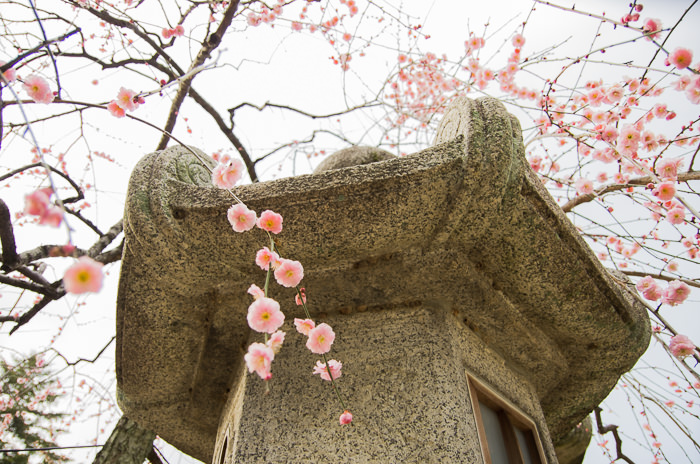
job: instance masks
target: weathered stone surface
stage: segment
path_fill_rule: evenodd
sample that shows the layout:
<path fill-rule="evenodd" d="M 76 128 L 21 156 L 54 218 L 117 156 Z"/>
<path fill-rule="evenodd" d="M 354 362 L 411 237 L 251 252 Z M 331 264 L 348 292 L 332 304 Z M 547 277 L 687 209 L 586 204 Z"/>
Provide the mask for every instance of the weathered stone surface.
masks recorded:
<path fill-rule="evenodd" d="M 564 436 L 555 443 L 555 451 L 559 464 L 580 464 L 584 461 L 585 454 L 593 433 L 593 424 L 589 415 L 583 422 L 571 430 Z"/>
<path fill-rule="evenodd" d="M 402 324 L 382 324 L 393 311 L 408 308 L 445 308 L 459 323 L 461 336 L 481 341 L 541 402 L 547 429 L 555 441 L 564 435 L 610 392 L 620 375 L 634 364 L 649 342 L 649 324 L 643 307 L 607 273 L 525 162 L 519 124 L 497 101 L 461 99 L 446 113 L 433 148 L 405 157 L 240 187 L 234 191 L 254 210 L 272 209 L 284 215 L 284 230 L 278 237 L 282 254 L 304 263 L 304 280 L 314 317 L 376 319 L 378 326 L 400 339 Z M 253 263 L 255 252 L 267 243 L 261 230 L 235 235 L 225 218 L 231 195 L 211 186 L 199 161 L 183 147 L 150 154 L 138 164 L 130 183 L 125 215 L 125 245 L 117 309 L 117 373 L 120 404 L 125 412 L 189 454 L 209 461 L 212 456 L 219 418 L 230 390 L 253 393 L 260 386 L 246 385 L 242 357 L 250 336 L 245 317 L 250 300 L 246 292 L 251 283 L 263 284 L 264 275 Z M 333 352 L 353 367 L 341 381 L 354 386 L 346 393 L 354 408 L 364 411 L 367 394 L 353 397 L 360 384 L 379 394 L 399 388 L 396 384 L 385 388 L 371 363 L 373 352 L 362 358 L 358 347 L 347 347 L 353 357 L 345 357 L 340 347 Z M 466 368 L 477 372 L 511 399 L 523 394 L 515 383 L 499 383 L 492 360 L 469 353 L 476 346 L 465 342 L 452 353 Z M 272 285 L 272 296 L 281 301 L 289 319 L 299 316 L 289 290 Z M 290 389 L 301 373 L 287 383 L 280 372 L 287 373 L 281 362 L 273 368 L 275 380 Z M 356 333 L 338 328 L 338 340 L 359 340 Z M 425 365 L 427 353 L 418 351 L 416 363 Z M 451 321 L 444 337 L 459 333 Z M 329 394 L 319 384 L 309 394 Z M 312 422 L 319 411 L 304 411 Z M 279 405 L 280 415 L 295 405 Z M 444 401 L 459 402 L 448 391 Z M 436 346 L 449 346 L 450 340 L 439 340 Z"/>
<path fill-rule="evenodd" d="M 339 169 L 354 166 L 368 164 L 380 161 L 396 158 L 395 156 L 387 151 L 375 147 L 361 146 L 355 146 L 346 148 L 334 153 L 318 165 L 314 172 L 315 174 L 335 169 Z"/>

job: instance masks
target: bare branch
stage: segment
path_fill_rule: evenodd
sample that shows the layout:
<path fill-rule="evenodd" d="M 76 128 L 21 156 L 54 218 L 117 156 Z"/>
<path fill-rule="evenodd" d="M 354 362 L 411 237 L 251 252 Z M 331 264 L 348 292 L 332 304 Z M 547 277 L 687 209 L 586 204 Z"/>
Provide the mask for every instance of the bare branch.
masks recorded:
<path fill-rule="evenodd" d="M 0 198 L 0 239 L 2 243 L 2 266 L 0 269 L 4 271 L 8 271 L 12 265 L 16 262 L 18 258 L 14 234 L 9 209 L 4 201 Z"/>
<path fill-rule="evenodd" d="M 602 409 L 599 407 L 595 407 L 595 414 L 596 422 L 598 433 L 601 435 L 607 434 L 608 432 L 612 432 L 615 440 L 616 450 L 617 456 L 615 460 L 619 460 L 621 459 L 630 464 L 634 464 L 634 462 L 629 458 L 622 453 L 622 441 L 617 430 L 619 426 L 610 424 L 604 427 L 602 423 L 601 413 Z"/>
<path fill-rule="evenodd" d="M 218 47 L 226 31 L 231 24 L 240 0 L 234 0 L 229 3 L 226 9 L 217 30 L 207 38 L 190 66 L 190 70 L 197 68 L 203 64 L 210 56 L 212 51 Z M 188 78 L 181 80 L 178 91 L 172 103 L 164 129 L 166 133 L 172 132 L 176 122 L 179 110 L 186 96 L 189 92 L 194 75 Z M 164 134 L 155 150 L 161 150 L 166 147 L 170 137 Z"/>
<path fill-rule="evenodd" d="M 252 182 L 258 182 L 258 177 L 255 168 L 255 164 L 240 140 L 237 138 L 233 132 L 233 121 L 231 121 L 231 128 L 229 128 L 216 110 L 197 92 L 193 89 L 190 89 L 189 94 L 215 121 L 221 131 L 229 140 L 234 146 L 240 155 L 244 162 Z"/>

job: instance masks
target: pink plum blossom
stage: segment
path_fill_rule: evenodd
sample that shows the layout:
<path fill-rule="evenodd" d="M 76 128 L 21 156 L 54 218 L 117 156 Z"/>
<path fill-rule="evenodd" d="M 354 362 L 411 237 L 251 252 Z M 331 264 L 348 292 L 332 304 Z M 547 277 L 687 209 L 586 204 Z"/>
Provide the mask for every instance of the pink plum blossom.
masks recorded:
<path fill-rule="evenodd" d="M 651 193 L 662 201 L 669 201 L 673 199 L 676 192 L 676 190 L 673 182 L 661 182 Z"/>
<path fill-rule="evenodd" d="M 232 189 L 240 179 L 244 168 L 243 162 L 238 159 L 234 159 L 226 163 L 219 163 L 212 173 L 212 183 L 216 186 L 223 189 Z"/>
<path fill-rule="evenodd" d="M 322 323 L 309 331 L 306 347 L 313 353 L 318 354 L 323 354 L 329 351 L 332 344 L 335 338 L 335 334 L 330 326 L 326 323 Z"/>
<path fill-rule="evenodd" d="M 588 179 L 584 178 L 580 178 L 576 180 L 575 185 L 576 190 L 578 193 L 583 195 L 592 193 L 594 190 L 592 181 Z"/>
<path fill-rule="evenodd" d="M 674 306 L 682 303 L 686 300 L 690 293 L 688 285 L 678 280 L 674 280 L 676 281 L 671 282 L 668 286 L 664 291 L 662 297 L 662 303 L 667 304 Z"/>
<path fill-rule="evenodd" d="M 330 381 L 332 375 L 332 379 L 335 380 L 341 377 L 342 363 L 336 360 L 332 360 L 328 361 L 328 367 L 327 369 L 326 364 L 318 360 L 314 368 L 313 375 L 319 374 L 322 380 Z M 329 376 L 328 369 L 329 368 L 331 373 Z"/>
<path fill-rule="evenodd" d="M 278 266 L 274 273 L 275 278 L 279 284 L 285 287 L 296 287 L 302 279 L 304 274 L 302 266 L 300 262 L 286 259 L 282 259 L 279 268 Z"/>
<path fill-rule="evenodd" d="M 264 210 L 261 214 L 257 222 L 259 228 L 275 234 L 279 234 L 282 230 L 282 225 L 283 219 L 281 215 L 270 210 Z"/>
<path fill-rule="evenodd" d="M 514 47 L 518 48 L 522 48 L 523 47 L 525 43 L 525 39 L 523 35 L 522 34 L 518 34 L 513 37 L 512 42 Z"/>
<path fill-rule="evenodd" d="M 650 276 L 645 276 L 645 277 L 641 279 L 637 282 L 636 287 L 637 291 L 643 292 L 655 286 L 656 286 L 656 281 Z"/>
<path fill-rule="evenodd" d="M 173 32 L 173 36 L 180 37 L 184 35 L 184 28 L 182 25 L 178 25 L 174 28 Z"/>
<path fill-rule="evenodd" d="M 677 172 L 682 162 L 681 159 L 663 159 L 657 162 L 655 169 L 659 176 L 665 179 L 672 180 L 676 180 L 677 176 Z"/>
<path fill-rule="evenodd" d="M 52 188 L 46 188 L 42 189 L 39 189 L 29 194 L 25 195 L 25 214 L 37 216 L 43 215 L 47 210 L 49 206 L 49 202 L 52 192 Z"/>
<path fill-rule="evenodd" d="M 668 55 L 668 61 L 672 64 L 678 69 L 682 69 L 686 68 L 691 65 L 692 59 L 692 52 L 685 48 L 677 47 L 673 52 Z"/>
<path fill-rule="evenodd" d="M 682 358 L 693 354 L 696 348 L 692 341 L 685 335 L 680 334 L 671 338 L 669 346 L 670 351 L 675 357 Z"/>
<path fill-rule="evenodd" d="M 122 108 L 126 111 L 134 111 L 138 106 L 138 98 L 136 98 L 136 92 L 125 88 L 121 87 L 117 95 L 116 104 Z"/>
<path fill-rule="evenodd" d="M 98 262 L 87 256 L 82 256 L 71 266 L 64 273 L 63 281 L 66 292 L 74 294 L 79 294 L 91 292 L 95 293 L 101 289 L 103 277 L 102 270 L 103 264 Z"/>
<path fill-rule="evenodd" d="M 272 334 L 266 344 L 270 349 L 272 349 L 275 354 L 279 353 L 284 341 L 286 333 L 278 330 Z"/>
<path fill-rule="evenodd" d="M 11 83 L 9 82 L 14 82 L 16 79 L 16 72 L 14 68 L 9 68 L 9 69 L 5 71 L 2 75 L 4 78 L 6 82 Z M 4 66 L 7 62 L 0 60 L 0 66 Z"/>
<path fill-rule="evenodd" d="M 353 417 L 349 410 L 345 410 L 341 415 L 339 419 L 340 424 L 342 425 L 346 425 L 351 423 L 353 419 Z"/>
<path fill-rule="evenodd" d="M 315 328 L 315 324 L 313 320 L 309 319 L 305 319 L 295 318 L 294 320 L 294 324 L 298 332 L 304 335 L 308 336 L 311 330 Z"/>
<path fill-rule="evenodd" d="M 252 229 L 255 225 L 257 218 L 255 211 L 249 210 L 245 204 L 241 203 L 237 203 L 230 207 L 227 212 L 227 218 L 234 231 L 241 233 Z"/>
<path fill-rule="evenodd" d="M 683 207 L 673 207 L 666 215 L 666 220 L 672 224 L 677 225 L 682 224 L 685 220 L 685 213 Z"/>
<path fill-rule="evenodd" d="M 264 380 L 268 380 L 272 377 L 271 372 L 271 363 L 274 359 L 275 355 L 273 349 L 261 343 L 253 343 L 249 346 L 247 354 L 243 357 L 250 373 L 255 372 Z"/>
<path fill-rule="evenodd" d="M 31 99 L 38 103 L 48 104 L 54 100 L 54 95 L 49 86 L 48 82 L 43 78 L 37 75 L 32 75 L 23 80 L 23 87 Z"/>
<path fill-rule="evenodd" d="M 280 259 L 277 253 L 271 251 L 266 247 L 264 247 L 256 253 L 255 263 L 263 270 L 267 270 L 272 263 L 273 270 L 276 266 L 275 263 L 279 262 Z"/>
<path fill-rule="evenodd" d="M 272 299 L 267 297 L 263 297 L 257 299 L 249 306 L 247 316 L 248 325 L 254 330 L 258 332 L 264 332 L 270 334 L 274 333 L 283 324 L 285 317 L 281 311 L 279 303 Z"/>
<path fill-rule="evenodd" d="M 247 293 L 248 293 L 253 296 L 253 298 L 257 300 L 258 299 L 262 298 L 265 296 L 264 291 L 255 284 L 251 284 L 251 285 L 247 291 Z"/>
<path fill-rule="evenodd" d="M 645 299 L 652 301 L 656 301 L 661 297 L 661 293 L 659 288 L 655 280 L 650 276 L 646 276 L 636 283 L 636 287 L 638 291 L 642 292 Z"/>
<path fill-rule="evenodd" d="M 53 227 L 59 227 L 63 219 L 63 211 L 59 207 L 51 205 L 39 218 L 39 224 L 43 225 L 47 225 Z"/>
<path fill-rule="evenodd" d="M 119 105 L 116 100 L 112 100 L 107 106 L 108 111 L 114 116 L 118 118 L 120 118 L 125 117 L 126 113 L 126 111 L 121 107 Z"/>
<path fill-rule="evenodd" d="M 653 18 L 650 18 L 645 21 L 643 28 L 643 32 L 645 33 L 648 40 L 652 40 L 658 36 L 662 28 L 661 21 Z"/>

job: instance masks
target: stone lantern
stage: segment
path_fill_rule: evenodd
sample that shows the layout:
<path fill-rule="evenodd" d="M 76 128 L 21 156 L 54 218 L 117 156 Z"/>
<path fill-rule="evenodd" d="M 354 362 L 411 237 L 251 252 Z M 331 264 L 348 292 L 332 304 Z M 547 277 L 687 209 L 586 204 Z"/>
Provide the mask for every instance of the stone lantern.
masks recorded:
<path fill-rule="evenodd" d="M 277 237 L 282 255 L 304 264 L 304 281 L 312 318 L 331 324 L 337 335 L 330 356 L 343 362 L 343 375 L 336 383 L 355 418 L 349 427 L 337 424 L 341 408 L 328 384 L 310 373 L 318 357 L 304 348 L 305 338 L 294 330 L 291 319 L 303 316 L 291 290 L 272 285 L 271 292 L 287 316 L 285 345 L 273 363 L 269 392 L 256 374 L 248 374 L 242 358 L 247 346 L 261 337 L 248 328 L 245 315 L 252 300 L 246 291 L 252 282 L 261 286 L 266 275 L 253 263 L 256 251 L 267 244 L 265 233 L 257 229 L 241 234 L 232 232 L 225 215 L 232 195 L 211 185 L 209 173 L 188 148 L 176 147 L 150 154 L 137 165 L 130 182 L 125 215 L 125 242 L 117 310 L 117 371 L 119 403 L 124 413 L 188 454 L 211 463 L 314 463 L 319 462 L 385 463 L 557 463 L 555 446 L 609 394 L 621 374 L 630 369 L 648 345 L 650 334 L 648 316 L 623 281 L 605 270 L 526 163 L 520 125 L 497 100 L 460 98 L 446 111 L 432 148 L 398 159 L 370 149 L 339 154 L 322 172 L 239 187 L 233 190 L 254 211 L 271 209 L 284 215 L 284 231 Z"/>

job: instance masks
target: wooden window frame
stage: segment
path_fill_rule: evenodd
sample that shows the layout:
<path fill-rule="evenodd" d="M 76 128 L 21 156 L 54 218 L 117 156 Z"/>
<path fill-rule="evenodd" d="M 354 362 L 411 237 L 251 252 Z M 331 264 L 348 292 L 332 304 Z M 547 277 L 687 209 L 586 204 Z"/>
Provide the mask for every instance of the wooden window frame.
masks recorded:
<path fill-rule="evenodd" d="M 493 463 L 488 446 L 486 431 L 484 426 L 480 408 L 480 402 L 496 412 L 500 423 L 509 463 L 524 464 L 520 446 L 514 428 L 523 431 L 527 443 L 531 461 L 538 464 L 547 464 L 537 428 L 537 424 L 512 403 L 482 382 L 467 374 L 469 395 L 477 427 L 479 440 L 485 464 L 502 464 L 500 463 Z"/>

